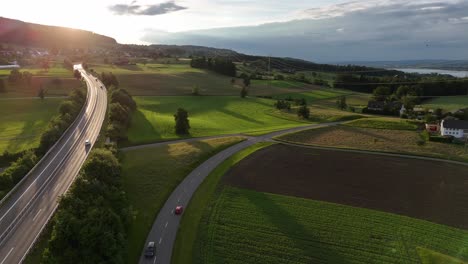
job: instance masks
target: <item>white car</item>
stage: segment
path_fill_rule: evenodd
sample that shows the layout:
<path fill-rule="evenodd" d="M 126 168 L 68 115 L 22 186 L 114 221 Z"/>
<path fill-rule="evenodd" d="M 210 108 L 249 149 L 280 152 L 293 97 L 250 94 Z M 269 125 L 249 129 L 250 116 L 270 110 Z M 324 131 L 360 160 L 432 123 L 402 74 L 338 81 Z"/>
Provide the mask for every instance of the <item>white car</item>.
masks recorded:
<path fill-rule="evenodd" d="M 88 138 L 85 142 L 85 146 L 90 146 L 91 144 L 90 140 Z"/>

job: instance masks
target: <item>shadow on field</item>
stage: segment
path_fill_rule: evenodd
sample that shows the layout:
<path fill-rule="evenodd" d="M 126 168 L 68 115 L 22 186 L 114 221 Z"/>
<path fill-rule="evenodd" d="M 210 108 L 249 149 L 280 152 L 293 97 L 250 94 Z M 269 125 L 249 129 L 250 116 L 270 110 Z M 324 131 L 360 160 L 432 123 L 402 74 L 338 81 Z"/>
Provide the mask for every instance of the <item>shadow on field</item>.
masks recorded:
<path fill-rule="evenodd" d="M 252 196 L 247 196 L 251 203 L 255 205 L 271 222 L 282 233 L 295 243 L 295 249 L 299 249 L 302 251 L 302 255 L 296 257 L 300 262 L 309 263 L 347 263 L 346 259 L 342 257 L 339 253 L 331 248 L 326 244 L 322 243 L 317 236 L 306 229 L 305 227 L 295 220 L 294 216 L 289 213 L 285 210 L 273 200 L 268 197 L 265 193 L 257 192 L 254 199 Z M 281 256 L 281 252 L 277 252 L 275 253 Z"/>
<path fill-rule="evenodd" d="M 34 121 L 28 120 L 24 125 L 20 134 L 9 140 L 9 144 L 5 149 L 11 152 L 16 152 L 20 149 L 22 144 L 26 145 L 32 144 L 36 135 L 34 132 L 38 132 L 39 131 L 34 131 L 35 123 Z M 31 148 L 34 146 L 28 146 Z"/>
<path fill-rule="evenodd" d="M 230 115 L 234 117 L 251 123 L 258 124 L 264 124 L 264 122 L 262 122 L 256 119 L 254 119 L 244 115 L 231 111 L 224 108 L 219 108 L 221 109 L 217 110 L 228 115 Z"/>

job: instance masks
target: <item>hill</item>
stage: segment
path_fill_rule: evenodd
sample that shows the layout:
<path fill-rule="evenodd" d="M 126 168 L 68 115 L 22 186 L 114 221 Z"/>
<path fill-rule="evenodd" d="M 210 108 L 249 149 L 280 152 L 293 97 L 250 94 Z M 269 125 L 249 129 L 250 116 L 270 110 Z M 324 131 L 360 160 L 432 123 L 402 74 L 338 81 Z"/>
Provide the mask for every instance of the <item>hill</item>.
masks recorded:
<path fill-rule="evenodd" d="M 49 26 L 23 22 L 23 21 L 0 17 L 0 43 L 14 44 L 24 46 L 30 46 L 48 48 L 83 48 L 100 46 L 109 46 L 117 44 L 115 39 L 88 31 L 54 26 Z"/>

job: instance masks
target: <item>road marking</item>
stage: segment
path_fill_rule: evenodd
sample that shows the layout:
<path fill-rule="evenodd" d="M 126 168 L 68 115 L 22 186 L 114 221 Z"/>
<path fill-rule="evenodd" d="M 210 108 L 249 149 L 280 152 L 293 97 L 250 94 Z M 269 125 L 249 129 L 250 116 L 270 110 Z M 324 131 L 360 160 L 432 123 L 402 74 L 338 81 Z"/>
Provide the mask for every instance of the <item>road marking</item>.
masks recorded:
<path fill-rule="evenodd" d="M 54 187 L 53 191 L 55 192 L 58 188 L 60 185 L 61 184 L 58 184 Z"/>
<path fill-rule="evenodd" d="M 36 214 L 33 219 L 33 223 L 35 221 L 37 217 L 40 213 L 42 210 L 43 209 L 39 209 L 39 210 Z"/>
<path fill-rule="evenodd" d="M 166 222 L 165 227 L 166 229 L 168 225 L 168 222 Z"/>
<path fill-rule="evenodd" d="M 13 251 L 14 247 L 12 247 L 5 257 L 0 264 L 3 264 L 7 258 L 8 258 L 12 251 Z"/>
<path fill-rule="evenodd" d="M 161 244 L 162 240 L 162 236 L 159 241 L 159 244 Z"/>
<path fill-rule="evenodd" d="M 157 257 L 156 256 L 153 262 L 153 264 L 157 263 L 156 262 Z"/>

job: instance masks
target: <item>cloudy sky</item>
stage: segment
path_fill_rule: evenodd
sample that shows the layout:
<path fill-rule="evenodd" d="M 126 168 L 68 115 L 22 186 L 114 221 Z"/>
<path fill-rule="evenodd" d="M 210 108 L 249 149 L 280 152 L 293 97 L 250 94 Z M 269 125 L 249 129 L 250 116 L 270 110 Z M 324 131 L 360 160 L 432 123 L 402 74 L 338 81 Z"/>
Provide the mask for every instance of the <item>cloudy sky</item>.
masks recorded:
<path fill-rule="evenodd" d="M 362 0 L 358 1 L 328 0 L 301 1 L 267 0 L 252 1 L 246 0 L 183 0 L 177 1 L 127 0 L 82 0 L 72 4 L 68 1 L 56 0 L 31 1 L 27 0 L 16 0 L 2 6 L 0 12 L 1 16 L 39 23 L 72 27 L 89 30 L 114 37 L 121 43 L 147 44 L 151 43 L 172 44 L 188 44 L 227 48 L 250 54 L 296 57 L 316 61 L 384 60 L 425 59 L 468 59 L 468 0 Z"/>

